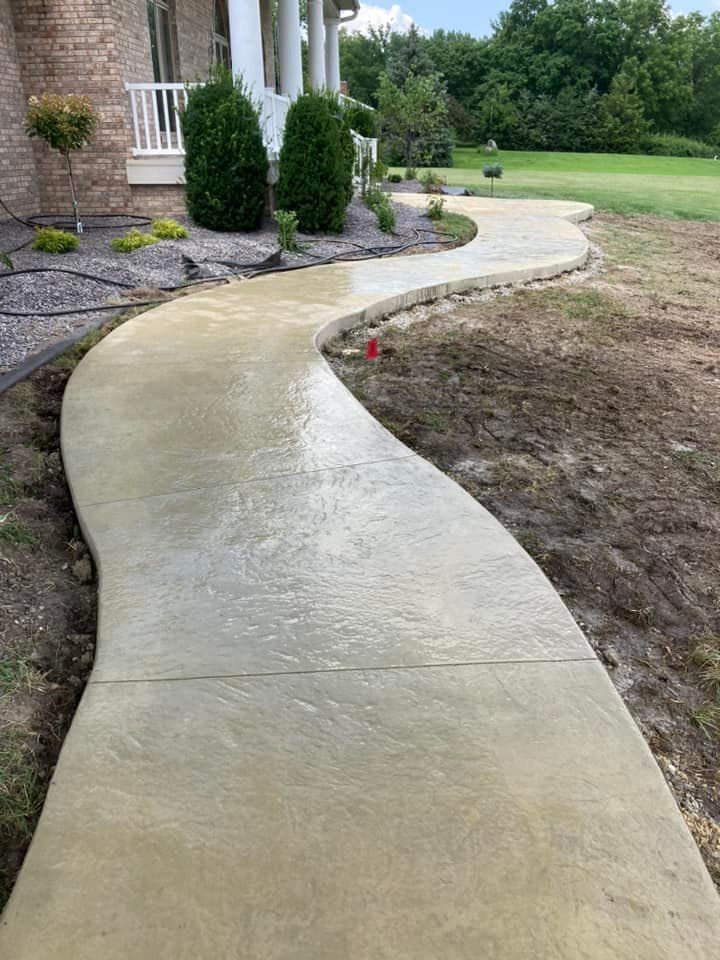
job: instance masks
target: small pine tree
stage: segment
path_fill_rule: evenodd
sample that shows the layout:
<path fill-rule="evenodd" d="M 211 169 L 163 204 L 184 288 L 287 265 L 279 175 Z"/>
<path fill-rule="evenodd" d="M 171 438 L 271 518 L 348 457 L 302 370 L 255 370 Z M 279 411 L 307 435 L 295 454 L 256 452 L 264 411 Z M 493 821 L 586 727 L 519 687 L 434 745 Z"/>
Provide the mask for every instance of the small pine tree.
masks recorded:
<path fill-rule="evenodd" d="M 609 93 L 604 96 L 600 103 L 600 120 L 599 127 L 605 152 L 631 153 L 640 151 L 642 140 L 649 134 L 650 126 L 645 117 L 643 104 L 632 78 L 619 72 L 612 81 Z"/>
<path fill-rule="evenodd" d="M 311 92 L 297 98 L 288 111 L 279 163 L 279 178 L 277 186 L 277 204 L 279 208 L 296 211 L 300 231 L 309 233 L 342 231 L 345 220 L 345 210 L 350 197 L 352 177 L 352 155 L 348 144 L 353 145 L 348 128 L 342 118 L 342 112 L 335 97 L 321 92 Z"/>
<path fill-rule="evenodd" d="M 235 80 L 227 69 L 218 69 L 211 74 L 207 84 L 189 89 L 187 106 L 182 115 L 182 127 L 185 145 L 186 202 L 189 214 L 198 223 L 210 229 L 221 231 L 256 230 L 262 222 L 267 188 L 268 158 L 262 135 L 258 113 L 242 83 Z"/>

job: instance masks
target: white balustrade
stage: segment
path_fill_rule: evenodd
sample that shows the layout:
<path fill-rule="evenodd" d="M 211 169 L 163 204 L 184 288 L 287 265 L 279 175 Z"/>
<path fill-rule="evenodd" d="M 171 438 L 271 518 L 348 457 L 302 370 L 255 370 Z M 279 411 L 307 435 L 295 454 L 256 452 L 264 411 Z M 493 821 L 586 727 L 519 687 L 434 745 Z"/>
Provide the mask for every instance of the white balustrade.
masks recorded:
<path fill-rule="evenodd" d="M 129 96 L 134 137 L 133 156 L 173 155 L 184 154 L 184 150 L 179 113 L 187 105 L 188 85 L 181 83 L 126 83 L 125 88 Z"/>
<path fill-rule="evenodd" d="M 134 140 L 132 152 L 135 157 L 184 155 L 184 147 L 179 113 L 187 106 L 188 90 L 197 84 L 171 83 L 125 83 L 129 98 Z M 280 150 L 286 117 L 290 104 L 290 98 L 266 89 L 264 93 L 261 114 L 261 125 L 268 152 L 277 156 Z"/>
<path fill-rule="evenodd" d="M 346 103 L 353 104 L 371 112 L 375 112 L 375 108 L 367 104 L 349 96 L 345 94 L 340 93 L 338 96 L 340 101 Z"/>
<path fill-rule="evenodd" d="M 126 83 L 125 87 L 129 95 L 134 141 L 132 151 L 134 157 L 185 155 L 180 118 L 180 114 L 187 104 L 189 89 L 199 84 L 167 83 Z M 263 97 L 260 119 L 263 137 L 271 161 L 277 161 L 280 152 L 287 115 L 291 104 L 290 97 L 278 94 L 266 88 Z M 355 174 L 357 183 L 368 165 L 377 161 L 378 153 L 378 139 L 363 137 L 352 131 L 356 154 Z M 351 98 L 342 96 L 345 102 L 359 103 Z M 359 104 L 367 109 L 374 109 L 364 104 Z"/>

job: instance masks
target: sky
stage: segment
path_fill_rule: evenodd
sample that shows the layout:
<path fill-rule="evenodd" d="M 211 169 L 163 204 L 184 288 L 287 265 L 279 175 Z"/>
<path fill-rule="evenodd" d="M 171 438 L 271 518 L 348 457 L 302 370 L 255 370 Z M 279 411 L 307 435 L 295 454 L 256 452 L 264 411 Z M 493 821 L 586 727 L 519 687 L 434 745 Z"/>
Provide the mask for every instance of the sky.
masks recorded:
<path fill-rule="evenodd" d="M 393 28 L 404 33 L 413 21 L 422 31 L 431 32 L 435 29 L 458 30 L 480 36 L 488 35 L 491 31 L 491 22 L 500 11 L 508 7 L 510 0 L 487 0 L 483 3 L 476 0 L 444 0 L 440 3 L 435 0 L 402 0 L 398 3 L 363 3 L 358 19 L 347 26 L 351 29 L 366 31 L 370 25 L 380 26 L 390 22 Z M 720 0 L 672 0 L 671 7 L 676 13 L 684 13 L 696 10 L 708 14 L 714 10 L 720 10 Z"/>

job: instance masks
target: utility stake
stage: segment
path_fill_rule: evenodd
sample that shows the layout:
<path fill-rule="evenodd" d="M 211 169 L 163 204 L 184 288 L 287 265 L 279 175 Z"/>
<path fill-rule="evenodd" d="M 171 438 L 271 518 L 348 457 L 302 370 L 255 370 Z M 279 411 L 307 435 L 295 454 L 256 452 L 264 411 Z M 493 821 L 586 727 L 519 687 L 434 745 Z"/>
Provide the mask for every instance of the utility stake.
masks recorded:
<path fill-rule="evenodd" d="M 378 342 L 375 338 L 369 340 L 367 344 L 366 355 L 366 360 L 373 360 L 378 358 Z"/>

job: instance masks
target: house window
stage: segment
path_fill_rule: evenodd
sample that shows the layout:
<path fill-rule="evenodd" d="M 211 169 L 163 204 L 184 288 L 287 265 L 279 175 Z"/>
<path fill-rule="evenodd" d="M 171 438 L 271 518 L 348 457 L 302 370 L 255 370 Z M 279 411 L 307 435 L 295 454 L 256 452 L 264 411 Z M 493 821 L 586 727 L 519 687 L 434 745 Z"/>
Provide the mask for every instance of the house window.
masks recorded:
<path fill-rule="evenodd" d="M 213 18 L 213 62 L 231 69 L 230 40 L 227 0 L 215 0 Z"/>
<path fill-rule="evenodd" d="M 168 0 L 147 0 L 147 8 L 154 79 L 156 83 L 174 82 L 175 78 L 175 72 L 171 26 L 171 12 Z"/>

